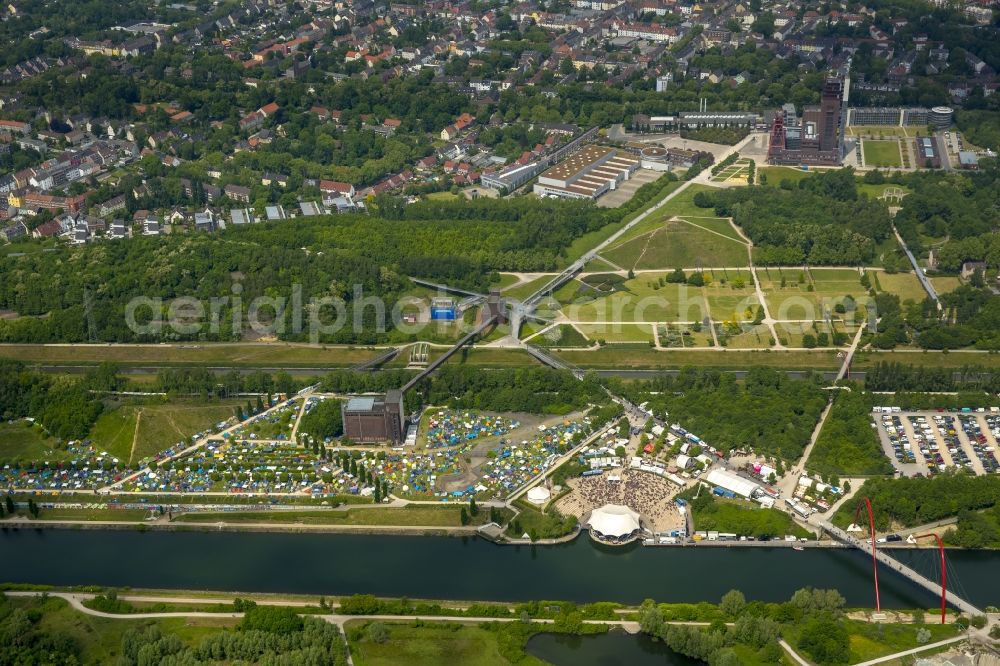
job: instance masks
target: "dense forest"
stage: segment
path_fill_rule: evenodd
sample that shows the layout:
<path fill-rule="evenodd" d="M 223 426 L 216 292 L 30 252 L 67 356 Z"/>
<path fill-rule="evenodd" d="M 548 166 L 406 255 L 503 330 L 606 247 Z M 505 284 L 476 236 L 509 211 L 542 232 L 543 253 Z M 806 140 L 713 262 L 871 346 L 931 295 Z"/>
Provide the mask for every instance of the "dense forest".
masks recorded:
<path fill-rule="evenodd" d="M 748 602 L 741 592 L 733 590 L 723 595 L 718 608 L 724 618 L 715 618 L 710 627 L 670 622 L 690 618 L 677 616 L 670 606 L 658 605 L 651 600 L 644 601 L 639 610 L 639 621 L 642 632 L 660 639 L 673 650 L 685 656 L 718 666 L 737 666 L 744 663 L 783 664 L 784 653 L 778 642 L 783 637 L 783 628 L 795 627 L 785 637 L 814 662 L 822 665 L 847 664 L 850 660 L 850 635 L 844 623 L 845 598 L 836 591 L 805 588 L 795 592 L 789 601 L 781 603 Z M 710 620 L 704 613 L 696 617 L 701 620 Z"/>
<path fill-rule="evenodd" d="M 670 423 L 677 423 L 723 451 L 751 448 L 760 454 L 792 462 L 799 458 L 827 401 L 820 378 L 801 380 L 790 379 L 785 372 L 765 367 L 750 367 L 745 380 L 740 381 L 731 373 L 687 367 L 676 377 L 663 376 L 634 386 L 623 387 L 631 399 L 638 403 L 647 402 L 656 415 L 667 412 Z"/>
<path fill-rule="evenodd" d="M 833 518 L 835 523 L 844 527 L 853 521 L 856 508 L 862 497 L 869 497 L 873 507 L 876 529 L 880 531 L 913 527 L 955 516 L 960 517 L 958 533 L 949 532 L 949 541 L 958 545 L 977 547 L 996 544 L 1000 539 L 995 512 L 1000 503 L 1000 476 L 975 476 L 962 472 L 949 472 L 930 477 L 876 478 L 867 479 L 854 498 L 845 503 Z M 971 513 L 992 508 L 993 513 L 981 518 Z M 980 536 L 971 533 L 975 531 L 974 526 L 982 528 Z"/>
<path fill-rule="evenodd" d="M 984 260 L 994 269 L 1000 268 L 1000 254 L 995 234 L 1000 227 L 1000 162 L 995 159 L 983 159 L 978 171 L 961 173 L 933 171 L 916 172 L 894 179 L 912 190 L 903 200 L 901 209 L 893 219 L 897 228 L 912 250 L 920 254 L 932 246 L 936 246 L 935 256 L 938 269 L 951 272 L 958 271 L 966 260 Z"/>
<path fill-rule="evenodd" d="M 0 308 L 18 313 L 20 318 L 0 321 L 0 341 L 40 342 L 100 340 L 118 342 L 178 339 L 223 340 L 240 339 L 248 322 L 250 301 L 263 295 L 283 299 L 287 307 L 269 305 L 262 310 L 258 322 L 274 326 L 273 333 L 286 339 L 308 339 L 311 311 L 300 311 L 296 330 L 292 297 L 297 284 L 304 307 L 313 299 L 342 299 L 352 320 L 356 315 L 352 303 L 364 297 L 378 297 L 385 303 L 386 320 L 380 331 L 375 307 L 359 308 L 361 318 L 324 335 L 321 341 L 368 344 L 399 336 L 388 320 L 392 307 L 409 287 L 411 275 L 484 290 L 496 270 L 552 270 L 573 238 L 616 219 L 588 204 L 520 199 L 507 202 L 484 201 L 461 204 L 431 202 L 396 207 L 389 199 L 380 216 L 354 215 L 304 219 L 293 225 L 273 223 L 228 230 L 216 236 L 182 234 L 134 239 L 0 257 Z M 169 300 L 184 296 L 199 300 L 204 311 L 195 319 L 207 324 L 187 332 L 166 324 L 177 321 L 176 315 L 143 306 L 132 313 L 143 331 L 132 330 L 127 323 L 127 304 L 137 297 Z M 336 319 L 336 313 L 324 307 L 316 317 L 325 325 Z M 85 314 L 89 298 L 90 322 Z"/>
<path fill-rule="evenodd" d="M 877 245 L 891 235 L 891 225 L 887 208 L 881 203 L 860 195 L 853 169 L 823 172 L 803 179 L 796 186 L 791 181 L 748 188 L 733 188 L 697 193 L 693 202 L 701 208 L 713 208 L 717 216 L 732 217 L 755 243 L 755 262 L 766 265 L 863 265 L 873 263 Z"/>
<path fill-rule="evenodd" d="M 339 437 L 343 434 L 343 421 L 340 400 L 329 399 L 321 402 L 314 407 L 303 417 L 299 425 L 299 432 L 310 435 L 318 440 Z"/>
<path fill-rule="evenodd" d="M 838 391 L 832 408 L 810 456 L 807 471 L 816 472 L 825 477 L 838 476 L 891 474 L 894 468 L 886 457 L 876 434 L 871 425 L 871 409 L 878 397 L 855 390 Z"/>
<path fill-rule="evenodd" d="M 448 405 L 461 409 L 476 409 L 494 411 L 563 414 L 585 408 L 588 404 L 607 403 L 607 397 L 596 377 L 588 377 L 579 382 L 570 372 L 537 367 L 486 370 L 446 364 L 431 378 L 417 387 L 426 405 Z"/>
<path fill-rule="evenodd" d="M 22 363 L 0 359 L 0 417 L 6 420 L 32 417 L 51 435 L 60 439 L 80 439 L 86 436 L 103 409 L 103 405 L 91 396 L 85 383 L 78 379 L 49 375 L 26 368 Z"/>

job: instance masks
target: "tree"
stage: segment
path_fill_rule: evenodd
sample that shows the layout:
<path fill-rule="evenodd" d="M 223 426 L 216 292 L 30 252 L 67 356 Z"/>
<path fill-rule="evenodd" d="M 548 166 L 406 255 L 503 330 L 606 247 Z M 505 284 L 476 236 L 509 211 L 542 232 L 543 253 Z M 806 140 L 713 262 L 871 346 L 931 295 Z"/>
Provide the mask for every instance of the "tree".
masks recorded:
<path fill-rule="evenodd" d="M 746 598 L 742 592 L 734 589 L 729 591 L 722 596 L 720 603 L 720 610 L 729 617 L 737 617 L 746 605 Z"/>
<path fill-rule="evenodd" d="M 469 513 L 472 517 L 478 516 L 479 510 L 475 500 L 475 496 L 470 497 L 469 509 Z"/>
<path fill-rule="evenodd" d="M 469 517 L 467 509 L 463 506 L 460 511 L 460 519 L 461 525 L 466 526 L 469 522 Z"/>
<path fill-rule="evenodd" d="M 384 624 L 381 622 L 376 621 L 369 624 L 366 631 L 369 640 L 377 644 L 384 644 L 388 639 L 388 633 Z"/>

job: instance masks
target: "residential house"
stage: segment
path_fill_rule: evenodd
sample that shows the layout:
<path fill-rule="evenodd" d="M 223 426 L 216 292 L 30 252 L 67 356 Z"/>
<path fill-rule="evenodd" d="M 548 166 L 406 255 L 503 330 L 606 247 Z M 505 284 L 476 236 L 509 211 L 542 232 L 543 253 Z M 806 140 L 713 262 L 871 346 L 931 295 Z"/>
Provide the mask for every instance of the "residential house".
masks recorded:
<path fill-rule="evenodd" d="M 250 188 L 238 185 L 231 184 L 224 187 L 224 193 L 230 200 L 241 203 L 250 203 L 251 192 Z"/>

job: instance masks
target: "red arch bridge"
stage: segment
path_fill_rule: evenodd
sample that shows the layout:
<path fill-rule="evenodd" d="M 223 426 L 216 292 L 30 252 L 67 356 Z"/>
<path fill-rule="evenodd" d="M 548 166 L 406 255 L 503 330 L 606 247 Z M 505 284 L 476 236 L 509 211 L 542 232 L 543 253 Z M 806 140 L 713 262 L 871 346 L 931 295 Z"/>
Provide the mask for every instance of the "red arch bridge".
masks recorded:
<path fill-rule="evenodd" d="M 940 538 L 935 534 L 923 536 L 932 536 L 936 539 L 940 556 L 940 581 L 933 581 L 910 567 L 903 564 L 877 548 L 872 508 L 870 500 L 865 496 L 858 504 L 854 523 L 858 526 L 862 508 L 866 509 L 869 528 L 868 535 L 861 539 L 825 520 L 820 522 L 820 526 L 838 541 L 867 553 L 871 552 L 874 581 L 876 610 L 881 612 L 881 603 L 878 582 L 879 566 L 887 567 L 941 598 L 941 622 L 945 622 L 946 606 L 950 604 L 964 613 L 971 615 L 979 615 L 984 612 L 947 588 L 945 552 Z"/>

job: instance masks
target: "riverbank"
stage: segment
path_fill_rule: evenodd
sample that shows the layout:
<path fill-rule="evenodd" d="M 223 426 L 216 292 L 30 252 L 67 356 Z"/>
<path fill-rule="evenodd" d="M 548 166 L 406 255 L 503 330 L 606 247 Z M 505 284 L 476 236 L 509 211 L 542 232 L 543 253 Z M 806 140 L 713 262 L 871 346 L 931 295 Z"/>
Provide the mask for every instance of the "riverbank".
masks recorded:
<path fill-rule="evenodd" d="M 501 535 L 496 538 L 482 532 L 480 526 L 471 525 L 446 527 L 438 526 L 315 524 L 270 522 L 266 523 L 173 521 L 160 520 L 148 521 L 125 520 L 115 521 L 79 520 L 81 521 L 8 518 L 0 521 L 0 530 L 38 530 L 47 529 L 70 530 L 116 530 L 133 531 L 259 533 L 352 535 L 383 535 L 433 537 L 479 537 L 493 544 L 504 546 L 560 546 L 574 541 L 581 536 L 586 536 L 586 530 L 581 529 L 558 538 L 534 540 L 518 539 Z M 832 539 L 802 541 L 768 540 L 692 540 L 669 543 L 648 543 L 640 539 L 626 546 L 641 546 L 656 549 L 726 548 L 775 549 L 830 549 L 849 550 L 851 546 Z M 927 546 L 902 542 L 878 543 L 878 550 L 927 550 Z M 947 551 L 1000 552 L 1000 549 L 972 549 L 945 546 Z M 614 550 L 623 546 L 606 545 Z"/>
<path fill-rule="evenodd" d="M 4 590 L 2 602 L 42 615 L 69 617 L 75 614 L 90 616 L 100 623 L 91 625 L 108 645 L 108 660 L 116 655 L 114 644 L 104 640 L 104 634 L 122 635 L 127 627 L 163 625 L 165 629 L 180 621 L 190 628 L 202 628 L 180 634 L 182 641 L 195 645 L 209 632 L 239 631 L 260 606 L 270 606 L 267 617 L 278 611 L 335 626 L 344 636 L 347 664 L 362 663 L 379 651 L 386 654 L 378 663 L 407 665 L 437 664 L 427 657 L 441 653 L 455 657 L 460 644 L 479 653 L 493 653 L 499 642 L 508 646 L 485 664 L 506 664 L 522 660 L 529 638 L 541 634 L 571 636 L 606 635 L 609 630 L 621 630 L 620 637 L 641 634 L 640 618 L 653 607 L 646 605 L 621 608 L 608 603 L 585 606 L 557 602 L 505 605 L 457 602 L 445 609 L 418 601 L 353 597 L 330 603 L 326 598 L 279 599 L 269 596 L 226 597 L 184 596 L 164 591 L 140 594 L 127 593 L 105 596 L 96 592 L 49 590 Z M 915 621 L 912 614 L 873 615 L 870 610 L 836 611 L 849 637 L 852 663 L 876 664 L 969 640 L 956 622 L 943 625 L 925 624 L 931 616 Z M 655 606 L 662 617 L 655 622 L 698 633 L 718 624 L 731 628 L 745 605 L 741 606 L 665 604 Z M 803 646 L 795 623 L 783 625 L 774 639 L 795 663 L 808 664 L 798 650 Z M 578 639 L 567 643 L 572 649 L 552 652 L 554 664 L 588 664 L 601 662 L 581 660 Z M 660 650 L 669 664 L 697 662 Z M 729 642 L 737 649 L 741 644 L 730 630 Z M 620 643 L 627 654 L 636 643 Z M 693 619 L 681 619 L 676 615 L 693 613 Z M 153 603 L 152 609 L 135 606 Z M 917 637 L 924 630 L 926 638 Z"/>

